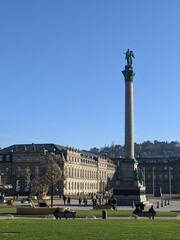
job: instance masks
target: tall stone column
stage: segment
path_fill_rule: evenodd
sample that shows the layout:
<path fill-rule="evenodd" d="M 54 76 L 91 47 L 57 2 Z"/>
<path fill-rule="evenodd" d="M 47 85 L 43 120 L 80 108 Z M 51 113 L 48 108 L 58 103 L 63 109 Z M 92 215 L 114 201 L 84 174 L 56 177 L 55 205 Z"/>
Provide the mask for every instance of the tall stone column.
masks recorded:
<path fill-rule="evenodd" d="M 135 74 L 132 68 L 132 66 L 127 65 L 126 67 L 125 65 L 125 70 L 123 71 L 122 72 L 125 78 L 125 159 L 134 160 L 134 125 L 133 106 L 133 78 Z"/>
<path fill-rule="evenodd" d="M 134 127 L 133 104 L 133 78 L 135 74 L 133 70 L 132 63 L 132 57 L 134 57 L 133 52 L 128 49 L 126 53 L 127 64 L 122 72 L 124 76 L 125 80 L 125 155 L 124 159 L 119 159 L 119 163 L 117 171 L 119 172 L 120 176 L 120 180 L 116 181 L 116 185 L 113 189 L 113 196 L 117 198 L 118 205 L 132 205 L 134 201 L 135 203 L 140 202 L 146 203 L 146 196 L 145 192 L 146 188 L 143 185 L 140 172 L 138 169 L 138 163 L 134 156 Z"/>

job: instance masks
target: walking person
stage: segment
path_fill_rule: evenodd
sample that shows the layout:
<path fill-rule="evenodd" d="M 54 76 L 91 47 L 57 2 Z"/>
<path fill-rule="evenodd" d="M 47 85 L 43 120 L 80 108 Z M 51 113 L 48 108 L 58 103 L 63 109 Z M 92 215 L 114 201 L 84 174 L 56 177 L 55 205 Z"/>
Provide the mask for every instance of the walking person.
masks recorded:
<path fill-rule="evenodd" d="M 80 197 L 79 200 L 79 206 L 82 206 L 82 201 Z"/>
<path fill-rule="evenodd" d="M 64 194 L 63 197 L 64 205 L 66 205 L 66 196 Z"/>
<path fill-rule="evenodd" d="M 71 202 L 71 200 L 69 196 L 67 202 L 70 206 Z"/>

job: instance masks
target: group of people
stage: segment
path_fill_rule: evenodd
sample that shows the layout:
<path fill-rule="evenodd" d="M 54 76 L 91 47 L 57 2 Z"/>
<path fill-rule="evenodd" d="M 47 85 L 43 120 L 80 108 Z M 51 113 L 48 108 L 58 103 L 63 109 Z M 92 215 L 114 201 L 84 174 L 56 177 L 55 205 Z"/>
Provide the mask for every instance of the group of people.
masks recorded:
<path fill-rule="evenodd" d="M 67 204 L 70 205 L 71 204 L 71 200 L 69 196 L 68 199 L 63 193 L 63 197 L 64 205 L 66 205 L 66 201 L 67 199 Z"/>
<path fill-rule="evenodd" d="M 100 196 L 92 194 L 90 194 L 89 197 L 91 197 L 93 207 L 95 205 L 103 205 L 104 203 L 104 197 L 100 195 Z M 117 199 L 115 198 L 110 198 L 108 201 L 108 205 L 113 206 L 111 207 L 115 210 L 117 210 Z M 78 205 L 81 206 L 87 206 L 88 204 L 87 198 L 86 197 L 82 199 L 80 196 L 78 200 Z M 71 204 L 71 200 L 70 197 L 66 197 L 63 193 L 63 195 L 59 194 L 60 199 L 62 196 L 64 203 L 64 205 L 69 205 Z M 107 202 L 106 203 L 107 205 Z"/>
<path fill-rule="evenodd" d="M 117 199 L 115 198 L 110 198 L 108 201 L 108 205 L 113 206 L 111 207 L 115 210 L 117 210 Z"/>
<path fill-rule="evenodd" d="M 83 206 L 82 203 L 83 202 L 84 206 L 87 206 L 87 198 L 84 198 L 82 202 L 82 200 L 80 196 L 78 200 L 79 202 L 79 206 Z"/>

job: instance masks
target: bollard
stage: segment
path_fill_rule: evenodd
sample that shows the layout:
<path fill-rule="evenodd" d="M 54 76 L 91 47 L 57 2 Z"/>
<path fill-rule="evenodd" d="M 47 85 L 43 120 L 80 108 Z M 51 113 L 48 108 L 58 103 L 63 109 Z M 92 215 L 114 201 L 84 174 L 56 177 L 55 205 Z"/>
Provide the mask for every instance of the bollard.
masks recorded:
<path fill-rule="evenodd" d="M 163 207 L 163 199 L 161 202 L 161 207 Z"/>
<path fill-rule="evenodd" d="M 165 201 L 164 205 L 166 206 L 167 205 L 166 198 Z"/>
<path fill-rule="evenodd" d="M 107 212 L 108 211 L 104 210 L 102 212 L 102 219 L 107 219 Z"/>
<path fill-rule="evenodd" d="M 159 208 L 159 202 L 157 202 L 157 208 Z"/>

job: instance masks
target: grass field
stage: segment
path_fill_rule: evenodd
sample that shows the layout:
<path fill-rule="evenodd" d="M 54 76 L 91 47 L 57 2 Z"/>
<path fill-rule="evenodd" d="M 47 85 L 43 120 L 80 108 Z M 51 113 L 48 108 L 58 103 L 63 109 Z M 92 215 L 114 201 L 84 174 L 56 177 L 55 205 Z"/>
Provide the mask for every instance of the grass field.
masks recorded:
<path fill-rule="evenodd" d="M 102 217 L 102 210 L 78 210 L 76 211 L 77 215 L 77 218 L 85 218 L 87 215 L 92 214 L 96 216 L 97 217 Z M 107 216 L 110 217 L 128 217 L 132 214 L 133 210 L 132 211 L 128 210 L 121 210 L 115 211 L 111 210 L 107 210 Z M 17 217 L 21 215 L 16 215 L 16 207 L 10 206 L 5 206 L 3 209 L 1 206 L 0 211 L 0 216 L 8 214 L 11 214 Z M 159 217 L 175 217 L 179 215 L 180 215 L 180 213 L 178 212 L 157 212 L 156 216 Z M 32 215 L 29 217 L 40 217 L 44 218 L 46 216 L 40 215 Z M 28 217 L 30 216 L 28 215 L 24 215 Z"/>
<path fill-rule="evenodd" d="M 29 220 L 0 220 L 0 239 L 24 240 L 60 240 L 58 239 L 67 240 L 95 240 L 110 240 L 108 239 L 117 240 L 135 240 L 148 239 L 152 240 L 156 239 L 161 240 L 173 240 L 180 239 L 180 221 L 176 220 L 107 220 L 88 220 L 84 219 L 66 220 L 35 220 L 33 219 Z M 16 235 L 9 235 L 14 233 Z"/>

